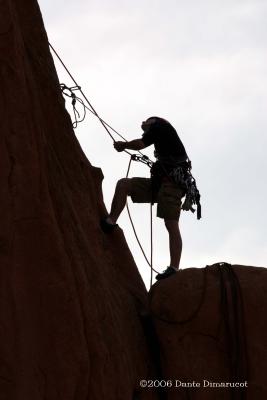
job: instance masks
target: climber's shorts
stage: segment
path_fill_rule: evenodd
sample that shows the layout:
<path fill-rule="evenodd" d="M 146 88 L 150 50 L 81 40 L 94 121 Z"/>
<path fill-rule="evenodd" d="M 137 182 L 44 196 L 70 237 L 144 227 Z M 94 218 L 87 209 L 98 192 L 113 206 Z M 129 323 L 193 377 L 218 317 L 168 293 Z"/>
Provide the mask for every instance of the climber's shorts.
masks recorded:
<path fill-rule="evenodd" d="M 136 203 L 150 203 L 153 199 L 153 203 L 157 203 L 157 217 L 162 218 L 168 220 L 178 220 L 180 216 L 181 206 L 182 202 L 181 201 L 182 197 L 184 197 L 185 193 L 184 189 L 182 189 L 176 184 L 167 181 L 162 183 L 159 191 L 156 196 L 152 199 L 151 179 L 135 177 L 131 179 L 131 184 L 132 186 L 130 195 L 133 202 Z"/>

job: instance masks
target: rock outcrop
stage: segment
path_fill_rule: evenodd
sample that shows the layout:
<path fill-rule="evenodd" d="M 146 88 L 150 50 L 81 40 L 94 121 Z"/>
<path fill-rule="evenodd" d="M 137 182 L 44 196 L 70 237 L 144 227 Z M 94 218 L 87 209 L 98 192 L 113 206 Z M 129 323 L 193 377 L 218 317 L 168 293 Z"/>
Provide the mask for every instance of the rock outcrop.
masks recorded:
<path fill-rule="evenodd" d="M 84 400 L 115 400 L 150 399 L 155 398 L 152 391 L 140 392 L 139 380 L 150 376 L 152 364 L 140 317 L 146 313 L 147 292 L 120 229 L 111 237 L 106 236 L 99 230 L 99 219 L 105 212 L 101 190 L 102 170 L 92 167 L 86 158 L 74 134 L 71 121 L 66 111 L 49 47 L 39 8 L 36 0 L 1 0 L 0 5 L 0 104 L 1 111 L 0 182 L 1 221 L 0 232 L 0 398 L 4 400 Z"/>
<path fill-rule="evenodd" d="M 200 400 L 225 400 L 240 399 L 263 400 L 267 398 L 266 374 L 267 354 L 267 318 L 265 310 L 267 299 L 267 269 L 235 265 L 231 268 L 227 265 L 215 265 L 200 269 L 192 268 L 180 271 L 174 276 L 154 285 L 150 293 L 150 306 L 160 344 L 162 377 L 172 381 L 172 386 L 166 390 L 168 400 L 185 400 L 189 399 Z M 247 382 L 243 385 L 239 385 L 235 388 L 224 387 L 225 382 Z M 211 383 L 222 383 L 221 388 Z"/>

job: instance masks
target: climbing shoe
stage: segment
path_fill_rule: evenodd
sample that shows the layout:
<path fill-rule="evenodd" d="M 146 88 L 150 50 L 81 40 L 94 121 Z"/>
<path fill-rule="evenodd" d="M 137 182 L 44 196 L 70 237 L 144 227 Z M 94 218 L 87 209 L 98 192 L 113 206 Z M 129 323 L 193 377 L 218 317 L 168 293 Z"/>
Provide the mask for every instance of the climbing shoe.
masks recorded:
<path fill-rule="evenodd" d="M 171 276 L 177 272 L 174 268 L 170 267 L 169 266 L 166 270 L 161 273 L 160 273 L 156 276 L 156 280 L 159 280 L 164 279 L 170 276 Z"/>
<path fill-rule="evenodd" d="M 112 233 L 117 226 L 118 228 L 118 224 L 111 224 L 106 221 L 106 219 L 101 219 L 100 222 L 100 226 L 103 232 L 106 233 Z"/>

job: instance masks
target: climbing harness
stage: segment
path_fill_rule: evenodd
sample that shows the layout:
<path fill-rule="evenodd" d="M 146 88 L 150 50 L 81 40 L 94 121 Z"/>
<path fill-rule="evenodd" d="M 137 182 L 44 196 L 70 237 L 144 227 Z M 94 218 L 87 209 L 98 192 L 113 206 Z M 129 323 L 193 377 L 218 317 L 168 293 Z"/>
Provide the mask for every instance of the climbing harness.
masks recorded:
<path fill-rule="evenodd" d="M 201 219 L 201 213 L 200 194 L 197 188 L 196 181 L 191 172 L 192 164 L 190 160 L 186 161 L 182 161 L 175 166 L 166 164 L 159 160 L 157 160 L 153 165 L 151 170 L 152 178 L 152 183 L 155 187 L 155 191 L 159 190 L 160 184 L 163 177 L 168 179 L 172 182 L 175 183 L 185 191 L 185 199 L 181 208 L 185 211 L 196 212 L 192 205 L 197 204 L 197 219 Z"/>
<path fill-rule="evenodd" d="M 186 168 L 179 166 L 173 169 L 170 174 L 169 174 L 178 185 L 184 188 L 186 192 L 186 196 L 182 208 L 183 210 L 187 211 L 196 212 L 192 205 L 196 204 L 197 208 L 197 219 L 201 219 L 201 213 L 200 194 L 196 184 L 196 181 L 191 172 L 192 166 L 190 159 L 186 164 L 187 164 Z"/>

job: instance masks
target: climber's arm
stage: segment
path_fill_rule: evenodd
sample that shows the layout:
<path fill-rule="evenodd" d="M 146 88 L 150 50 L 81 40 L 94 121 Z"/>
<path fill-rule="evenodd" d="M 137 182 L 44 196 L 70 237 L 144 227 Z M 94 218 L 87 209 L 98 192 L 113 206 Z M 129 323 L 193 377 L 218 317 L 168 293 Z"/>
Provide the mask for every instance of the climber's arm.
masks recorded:
<path fill-rule="evenodd" d="M 136 150 L 141 150 L 147 147 L 144 143 L 142 139 L 137 139 L 130 141 L 126 142 L 120 141 L 114 142 L 114 148 L 119 152 L 121 152 L 125 150 L 125 149 Z"/>

